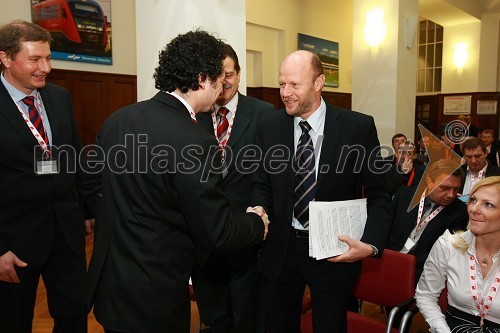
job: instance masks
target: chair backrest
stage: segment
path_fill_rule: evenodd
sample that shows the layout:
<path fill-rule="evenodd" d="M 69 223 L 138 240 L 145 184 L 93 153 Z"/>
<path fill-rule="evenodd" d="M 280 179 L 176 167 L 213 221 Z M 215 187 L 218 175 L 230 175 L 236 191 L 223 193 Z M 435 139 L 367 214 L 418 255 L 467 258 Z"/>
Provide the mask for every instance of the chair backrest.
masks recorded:
<path fill-rule="evenodd" d="M 393 307 L 414 296 L 415 285 L 416 256 L 385 249 L 383 253 L 382 257 L 378 259 L 374 258 L 367 258 L 363 259 L 361 275 L 353 293 L 354 297 L 373 303 L 385 306 Z"/>

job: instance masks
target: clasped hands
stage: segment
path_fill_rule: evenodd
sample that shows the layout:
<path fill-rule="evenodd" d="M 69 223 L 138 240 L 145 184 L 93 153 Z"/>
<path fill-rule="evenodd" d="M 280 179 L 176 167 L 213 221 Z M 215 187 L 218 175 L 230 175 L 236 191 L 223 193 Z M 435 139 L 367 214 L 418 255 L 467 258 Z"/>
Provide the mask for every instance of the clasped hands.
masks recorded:
<path fill-rule="evenodd" d="M 257 206 L 253 207 L 248 207 L 246 211 L 247 212 L 255 213 L 256 214 L 261 217 L 265 227 L 263 239 L 264 240 L 266 239 L 268 231 L 268 227 L 270 222 L 267 214 L 262 206 Z"/>

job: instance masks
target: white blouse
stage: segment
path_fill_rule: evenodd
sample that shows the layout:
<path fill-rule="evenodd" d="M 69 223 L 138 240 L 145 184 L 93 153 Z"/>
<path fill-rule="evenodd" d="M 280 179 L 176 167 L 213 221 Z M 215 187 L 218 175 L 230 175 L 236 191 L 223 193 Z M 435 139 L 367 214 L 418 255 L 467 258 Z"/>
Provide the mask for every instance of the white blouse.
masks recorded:
<path fill-rule="evenodd" d="M 446 283 L 448 290 L 447 298 L 448 304 L 464 312 L 479 316 L 479 312 L 475 305 L 471 295 L 470 280 L 468 265 L 470 254 L 476 258 L 477 282 L 485 296 L 488 292 L 499 266 L 499 253 L 492 258 L 493 263 L 485 279 L 482 278 L 481 269 L 476 257 L 475 244 L 475 236 L 469 231 L 463 232 L 462 237 L 469 246 L 467 252 L 463 252 L 451 245 L 452 234 L 447 230 L 435 243 L 425 263 L 424 268 L 416 289 L 416 299 L 418 308 L 429 325 L 431 333 L 443 333 L 451 332 L 446 322 L 445 317 L 438 304 L 438 299 Z M 484 319 L 500 324 L 500 295 L 494 299 L 492 306 Z"/>

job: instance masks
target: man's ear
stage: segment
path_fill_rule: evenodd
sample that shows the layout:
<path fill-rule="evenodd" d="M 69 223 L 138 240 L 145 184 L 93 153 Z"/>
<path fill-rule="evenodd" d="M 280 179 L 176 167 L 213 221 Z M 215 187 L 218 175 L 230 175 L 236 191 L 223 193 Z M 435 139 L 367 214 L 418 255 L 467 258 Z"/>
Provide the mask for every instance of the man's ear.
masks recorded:
<path fill-rule="evenodd" d="M 201 74 L 198 75 L 198 80 L 199 88 L 203 90 L 205 90 L 206 84 L 207 84 L 207 80 L 206 78 L 203 82 Z"/>
<path fill-rule="evenodd" d="M 428 188 L 432 187 L 432 186 L 434 183 L 431 178 L 427 176 L 426 179 L 426 183 Z"/>
<path fill-rule="evenodd" d="M 0 51 L 0 60 L 5 68 L 10 68 L 10 58 L 4 51 Z"/>
<path fill-rule="evenodd" d="M 324 86 L 325 82 L 325 76 L 326 75 L 322 74 L 315 80 L 315 91 L 318 92 L 322 90 Z"/>

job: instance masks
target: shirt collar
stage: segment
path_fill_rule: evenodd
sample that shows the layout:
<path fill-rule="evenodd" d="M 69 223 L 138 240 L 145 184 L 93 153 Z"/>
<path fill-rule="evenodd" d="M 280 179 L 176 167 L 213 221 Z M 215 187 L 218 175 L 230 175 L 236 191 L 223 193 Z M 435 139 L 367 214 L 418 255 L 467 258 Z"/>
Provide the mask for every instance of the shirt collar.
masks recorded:
<path fill-rule="evenodd" d="M 188 110 L 191 117 L 192 118 L 195 120 L 197 119 L 192 117 L 196 114 L 194 111 L 194 110 L 186 100 L 182 97 L 174 92 L 166 92 L 169 94 L 178 99 Z"/>
<path fill-rule="evenodd" d="M 221 105 L 215 104 L 216 106 L 216 113 L 220 107 L 223 106 L 227 108 L 229 112 L 233 113 L 236 111 L 238 103 L 239 97 L 237 92 L 230 101 L 225 105 Z"/>
<path fill-rule="evenodd" d="M 475 245 L 476 239 L 473 233 L 469 230 L 468 230 L 464 232 L 459 236 L 466 242 L 468 246 L 468 253 L 474 255 L 476 254 L 475 247 Z"/>
<path fill-rule="evenodd" d="M 488 161 L 485 162 L 487 162 L 485 166 L 478 172 L 478 174 L 481 173 L 485 174 L 483 173 L 485 173 L 488 166 Z M 467 166 L 467 172 L 472 174 L 472 172 L 470 170 L 469 166 Z"/>
<path fill-rule="evenodd" d="M 321 102 L 319 107 L 306 119 L 305 119 L 309 124 L 314 132 L 317 133 L 319 132 L 321 125 L 325 118 L 326 114 L 326 105 L 323 99 L 321 97 Z M 299 127 L 299 123 L 304 120 L 300 117 L 294 117 L 294 125 Z"/>
<path fill-rule="evenodd" d="M 20 101 L 27 96 L 32 96 L 37 97 L 37 90 L 33 90 L 30 95 L 27 95 L 16 88 L 7 81 L 4 76 L 4 72 L 2 72 L 0 76 L 0 79 L 3 84 L 11 97 L 13 98 L 16 103 Z"/>

